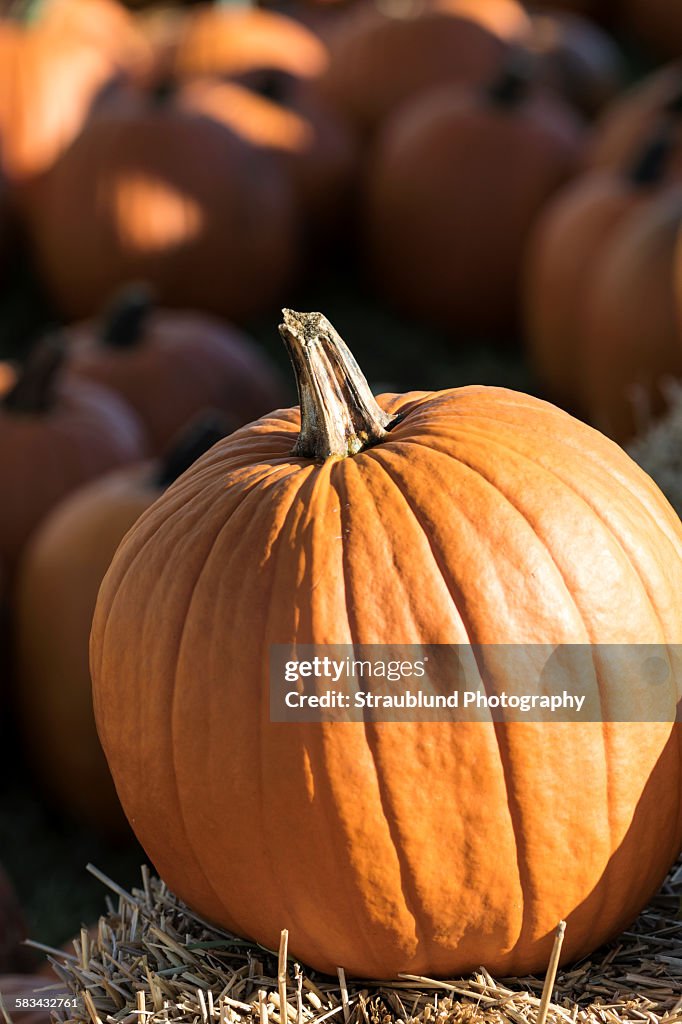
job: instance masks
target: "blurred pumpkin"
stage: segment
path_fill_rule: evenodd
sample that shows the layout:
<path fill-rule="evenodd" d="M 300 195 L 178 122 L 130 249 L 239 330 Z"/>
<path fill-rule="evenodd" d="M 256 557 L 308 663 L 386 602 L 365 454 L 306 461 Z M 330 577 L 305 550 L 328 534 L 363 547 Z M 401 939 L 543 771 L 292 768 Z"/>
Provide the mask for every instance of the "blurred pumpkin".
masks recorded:
<path fill-rule="evenodd" d="M 17 969 L 19 965 L 21 944 L 25 936 L 25 925 L 19 903 L 13 887 L 4 869 L 0 866 L 0 972 Z"/>
<path fill-rule="evenodd" d="M 503 65 L 511 43 L 525 37 L 530 27 L 529 19 L 517 0 L 427 0 L 397 0 L 381 3 L 372 0 L 349 11 L 329 40 L 330 64 L 319 84 L 323 95 L 354 124 L 365 130 L 373 130 L 388 115 L 416 94 L 439 85 L 460 83 L 478 85 L 487 82 Z"/>
<path fill-rule="evenodd" d="M 241 319 L 276 302 L 295 276 L 300 258 L 298 202 L 286 161 L 210 117 L 196 104 L 191 90 L 162 88 L 154 94 L 130 88 L 91 119 L 77 140 L 45 179 L 41 202 L 32 209 L 31 226 L 37 262 L 57 307 L 71 319 L 97 314 L 114 290 L 130 280 L 149 280 L 163 304 L 215 312 L 229 319 Z"/>
<path fill-rule="evenodd" d="M 89 636 L 98 590 L 119 543 L 140 515 L 202 454 L 229 431 L 229 425 L 215 414 L 196 423 L 162 460 L 133 465 L 104 476 L 68 496 L 47 518 L 29 544 L 18 572 L 14 613 L 17 687 L 15 700 L 32 770 L 50 795 L 74 817 L 112 836 L 123 837 L 129 833 L 95 729 L 88 658 Z M 36 626 L 40 628 L 40 642 L 36 642 Z"/>
<path fill-rule="evenodd" d="M 283 331 L 296 370 L 302 409 L 279 410 L 216 444 L 144 514 L 120 546 L 100 590 L 90 643 L 94 704 L 99 733 L 125 810 L 154 865 L 171 889 L 200 915 L 273 949 L 286 921 L 291 955 L 326 973 L 343 963 L 350 974 L 387 979 L 402 972 L 456 978 L 482 964 L 504 977 L 546 969 L 557 920 L 568 920 L 562 958 L 577 960 L 630 923 L 663 881 L 682 845 L 680 735 L 674 717 L 682 681 L 673 661 L 672 686 L 653 687 L 607 645 L 678 644 L 682 639 L 682 525 L 660 491 L 618 446 L 549 404 L 505 389 L 475 387 L 374 397 L 349 351 L 324 316 L 286 311 Z M 278 724 L 270 718 L 271 644 L 285 644 L 297 658 L 303 644 L 343 644 L 481 644 L 477 659 L 489 693 L 528 685 L 529 663 L 544 644 L 581 645 L 588 663 L 567 651 L 558 674 L 535 685 L 587 688 L 595 720 L 579 722 L 469 722 L 379 721 L 371 710 L 358 721 Z M 599 719 L 599 706 L 630 711 L 642 699 L 660 719 L 642 722 Z M 453 662 L 434 681 L 452 688 Z M 509 659 L 501 648 L 522 644 L 525 654 Z M 312 679 L 312 692 L 324 692 L 325 681 Z"/>
<path fill-rule="evenodd" d="M 603 30 L 587 19 L 567 12 L 550 11 L 532 15 L 529 46 L 537 56 L 540 63 L 538 74 L 545 82 L 586 115 L 592 116 L 620 92 L 624 76 L 624 64 L 621 53 L 615 41 Z"/>
<path fill-rule="evenodd" d="M 531 235 L 526 253 L 524 283 L 524 313 L 525 335 L 532 368 L 550 398 L 574 412 L 585 414 L 582 356 L 585 341 L 583 328 L 586 308 L 596 269 L 614 234 L 635 209 L 651 200 L 664 182 L 673 144 L 670 133 L 663 132 L 655 135 L 628 174 L 605 170 L 582 176 L 562 190 L 545 207 Z"/>
<path fill-rule="evenodd" d="M 674 58 L 682 57 L 682 7 L 677 3 L 670 0 L 619 0 L 618 8 L 621 25 L 630 35 L 634 42 L 660 57 Z"/>
<path fill-rule="evenodd" d="M 153 451 L 161 452 L 201 409 L 211 407 L 223 410 L 236 427 L 284 403 L 286 391 L 277 371 L 253 341 L 240 331 L 203 314 L 156 309 L 150 291 L 142 286 L 132 286 L 121 292 L 101 319 L 70 328 L 68 332 L 70 369 L 74 374 L 90 379 L 119 393 L 138 414 L 148 433 Z"/>
<path fill-rule="evenodd" d="M 456 331 L 485 335 L 507 335 L 515 326 L 518 310 L 522 256 L 528 235 L 538 214 L 553 193 L 578 169 L 583 130 L 573 111 L 554 96 L 536 91 L 513 67 L 486 89 L 445 88 L 425 93 L 403 107 L 386 125 L 370 161 L 366 199 L 366 243 L 371 273 L 381 290 L 398 308 Z"/>
<path fill-rule="evenodd" d="M 587 152 L 588 163 L 592 168 L 623 169 L 631 165 L 656 128 L 670 124 L 678 128 L 678 138 L 675 152 L 670 162 L 668 174 L 674 179 L 682 179 L 682 61 L 662 68 L 637 82 L 606 107 L 594 126 Z"/>
<path fill-rule="evenodd" d="M 629 441 L 653 422 L 666 409 L 666 384 L 673 378 L 682 376 L 682 331 L 675 299 L 674 280 L 674 261 L 677 238 L 682 218 L 682 189 L 673 189 L 635 211 L 614 233 L 594 272 L 584 324 L 582 378 L 586 410 L 591 422 L 606 434 L 621 443 Z"/>
<path fill-rule="evenodd" d="M 141 424 L 129 406 L 115 394 L 91 382 L 76 378 L 63 371 L 64 351 L 60 343 L 51 337 L 35 349 L 15 382 L 0 398 L 0 476 L 6 500 L 0 503 L 0 555 L 10 568 L 14 566 L 29 536 L 51 508 L 77 486 L 117 466 L 140 458 L 145 454 L 146 440 Z"/>
<path fill-rule="evenodd" d="M 182 78 L 216 76 L 235 78 L 254 72 L 269 71 L 286 73 L 297 79 L 315 79 L 327 68 L 328 53 L 322 41 L 301 23 L 282 14 L 258 9 L 201 4 L 191 9 L 178 25 L 178 35 L 173 55 L 172 72 Z"/>
<path fill-rule="evenodd" d="M 183 88 L 197 112 L 216 120 L 260 150 L 274 154 L 284 162 L 291 175 L 293 186 L 310 232 L 314 237 L 323 234 L 328 242 L 330 233 L 345 219 L 357 161 L 357 144 L 351 129 L 309 89 L 301 87 L 299 80 L 276 72 L 266 72 L 261 76 L 250 76 L 248 86 L 232 82 L 209 79 L 192 80 Z"/>
<path fill-rule="evenodd" d="M 149 58 L 149 50 L 131 17 L 116 0 L 50 0 L 41 7 L 37 18 L 26 25 L 5 18 L 0 21 L 0 164 L 11 183 L 26 185 L 48 170 L 78 134 L 90 112 L 106 89 L 123 76 L 139 75 Z"/>

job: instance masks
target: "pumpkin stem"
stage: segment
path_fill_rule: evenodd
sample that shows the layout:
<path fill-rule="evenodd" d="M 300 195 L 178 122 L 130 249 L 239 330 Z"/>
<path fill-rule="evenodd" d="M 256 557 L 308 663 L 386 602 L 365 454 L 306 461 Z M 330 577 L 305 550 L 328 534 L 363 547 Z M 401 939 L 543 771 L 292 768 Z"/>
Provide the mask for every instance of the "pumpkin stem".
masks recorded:
<path fill-rule="evenodd" d="M 234 424 L 230 423 L 227 417 L 217 411 L 210 410 L 198 416 L 181 434 L 178 440 L 171 448 L 162 461 L 154 482 L 158 487 L 164 489 L 168 487 L 196 462 L 198 458 L 234 429 Z"/>
<path fill-rule="evenodd" d="M 65 347 L 61 338 L 53 336 L 45 339 L 32 350 L 11 390 L 2 398 L 2 405 L 4 409 L 20 415 L 40 415 L 49 412 L 55 402 L 55 385 L 65 360 Z"/>
<path fill-rule="evenodd" d="M 385 438 L 391 418 L 377 403 L 363 374 L 348 347 L 327 319 L 320 312 L 301 313 L 286 309 L 283 313 L 284 323 L 278 327 L 294 367 L 301 411 L 301 430 L 293 451 L 294 455 L 312 459 L 341 458 L 356 454 Z"/>
<path fill-rule="evenodd" d="M 117 295 L 109 310 L 105 314 L 100 339 L 104 346 L 120 349 L 127 349 L 135 347 L 141 339 L 144 328 L 155 306 L 152 289 L 143 284 L 135 284 L 125 289 Z"/>

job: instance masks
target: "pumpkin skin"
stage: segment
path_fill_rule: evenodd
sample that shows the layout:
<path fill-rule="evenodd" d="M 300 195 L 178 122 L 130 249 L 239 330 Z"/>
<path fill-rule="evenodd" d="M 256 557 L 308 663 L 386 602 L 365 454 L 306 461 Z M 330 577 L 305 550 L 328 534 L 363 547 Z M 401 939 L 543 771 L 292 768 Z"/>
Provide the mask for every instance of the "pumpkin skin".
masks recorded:
<path fill-rule="evenodd" d="M 585 414 L 582 358 L 586 341 L 583 326 L 595 272 L 614 235 L 627 218 L 656 195 L 666 177 L 667 163 L 671 158 L 670 145 L 664 135 L 653 139 L 630 174 L 602 172 L 582 176 L 562 190 L 544 209 L 530 237 L 525 259 L 524 290 L 524 335 L 531 364 L 548 397 L 574 412 Z"/>
<path fill-rule="evenodd" d="M 238 431 L 214 447 L 138 521 L 119 549 L 101 589 L 90 643 L 97 725 L 124 808 L 141 842 L 168 885 L 202 915 L 274 949 L 281 926 L 288 927 L 291 955 L 318 969 L 387 979 L 401 972 L 453 977 L 484 963 L 493 973 L 522 974 L 546 965 L 557 920 L 568 919 L 563 959 L 572 960 L 623 928 L 655 890 L 680 849 L 682 830 L 679 813 L 680 735 L 676 725 L 569 725 L 462 723 L 273 724 L 268 717 L 270 643 L 536 643 L 679 642 L 682 628 L 682 525 L 654 484 L 615 444 L 545 402 L 501 389 L 470 387 L 442 392 L 381 396 L 386 419 L 403 414 L 382 441 L 354 456 L 313 459 L 291 453 L 301 425 L 298 408 L 278 412 Z M 594 588 L 594 578 L 609 580 L 608 598 Z"/>
<path fill-rule="evenodd" d="M 682 193 L 675 189 L 629 216 L 614 235 L 595 272 L 584 324 L 582 377 L 586 409 L 591 421 L 600 429 L 621 443 L 625 443 L 650 424 L 666 407 L 665 388 L 667 379 L 682 376 L 682 347 L 674 287 L 674 260 L 677 236 L 682 218 Z"/>
<path fill-rule="evenodd" d="M 14 610 L 16 692 L 15 701 L 32 769 L 47 792 L 76 819 L 87 823 L 115 839 L 130 838 L 129 826 L 120 805 L 95 729 L 88 658 L 88 641 L 98 590 L 119 543 L 141 514 L 165 491 L 169 471 L 160 459 L 122 468 L 86 485 L 67 498 L 50 514 L 29 543 L 16 580 Z M 212 429 L 201 445 L 202 452 L 226 432 Z M 78 736 L 78 742 L 64 743 L 64 736 Z M 40 643 L 36 643 L 36 623 L 40 624 Z M 194 444 L 193 455 L 200 453 Z"/>
<path fill-rule="evenodd" d="M 240 331 L 206 315 L 190 312 L 178 312 L 155 308 L 143 290 L 129 289 L 120 295 L 105 318 L 75 326 L 68 331 L 70 372 L 116 391 L 137 413 L 148 434 L 152 451 L 161 453 L 195 415 L 208 408 L 220 410 L 230 417 L 235 428 L 282 404 L 286 391 L 277 371 L 253 341 Z"/>
<path fill-rule="evenodd" d="M 130 90 L 95 116 L 44 182 L 43 200 L 33 212 L 31 226 L 37 261 L 53 299 L 65 315 L 73 319 L 97 314 L 114 290 L 131 280 L 148 280 L 165 306 L 200 309 L 238 320 L 272 304 L 295 275 L 299 258 L 298 203 L 285 164 L 204 114 L 180 87 L 174 94 L 156 97 Z"/>
<path fill-rule="evenodd" d="M 22 188 L 19 199 L 29 203 L 33 201 L 31 185 L 45 173 L 76 137 L 101 94 L 122 76 L 140 74 L 149 56 L 148 48 L 125 11 L 115 0 L 51 0 L 36 23 L 26 27 L 6 20 L 0 22 L 0 123 L 2 168 L 9 181 Z"/>
<path fill-rule="evenodd" d="M 398 308 L 455 331 L 482 336 L 501 336 L 514 330 L 518 314 L 522 256 L 529 232 L 544 203 L 577 170 L 583 131 L 571 110 L 552 96 L 532 92 L 512 105 L 488 100 L 482 91 L 445 89 L 422 95 L 401 109 L 380 134 L 368 168 L 366 195 L 366 243 L 370 273 L 385 296 Z"/>
<path fill-rule="evenodd" d="M 513 0 L 496 0 L 483 4 L 475 0 L 431 0 L 426 3 L 380 5 L 374 2 L 362 4 L 347 13 L 329 39 L 330 65 L 319 84 L 323 95 L 361 131 L 370 132 L 403 103 L 422 91 L 446 84 L 481 85 L 500 70 L 512 44 L 518 41 L 530 31 L 530 22 L 522 7 Z"/>
<path fill-rule="evenodd" d="M 0 399 L 0 469 L 5 493 L 12 495 L 12 500 L 3 502 L 0 511 L 0 558 L 13 569 L 29 536 L 44 517 L 66 494 L 87 481 L 118 466 L 144 457 L 147 442 L 142 426 L 132 410 L 115 394 L 89 381 L 79 380 L 56 368 L 47 384 L 44 408 L 7 408 L 11 388 Z"/>
<path fill-rule="evenodd" d="M 587 161 L 593 169 L 621 169 L 629 167 L 657 126 L 662 126 L 672 117 L 673 123 L 679 123 L 674 111 L 682 106 L 682 63 L 675 63 L 664 67 L 633 85 L 606 107 L 594 126 L 587 152 Z M 669 179 L 674 181 L 682 178 L 682 134 L 668 169 Z"/>

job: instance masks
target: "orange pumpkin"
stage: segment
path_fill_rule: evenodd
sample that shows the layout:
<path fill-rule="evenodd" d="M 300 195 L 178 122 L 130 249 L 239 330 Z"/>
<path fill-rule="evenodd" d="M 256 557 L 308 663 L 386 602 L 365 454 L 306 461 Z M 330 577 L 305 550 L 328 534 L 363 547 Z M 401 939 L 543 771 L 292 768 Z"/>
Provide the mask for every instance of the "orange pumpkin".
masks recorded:
<path fill-rule="evenodd" d="M 504 976 L 546 968 L 557 920 L 567 920 L 564 960 L 580 957 L 623 928 L 659 886 L 682 844 L 680 729 L 673 721 L 682 678 L 666 691 L 666 723 L 388 722 L 272 723 L 269 709 L 270 645 L 333 644 L 491 644 L 481 655 L 492 691 L 514 685 L 515 675 L 494 661 L 499 644 L 678 644 L 682 638 L 682 524 L 651 480 L 612 442 L 549 404 L 503 389 L 478 387 L 373 397 L 351 354 L 323 316 L 286 311 L 283 332 L 296 370 L 302 407 L 263 418 L 218 443 L 139 520 L 117 552 L 99 594 L 91 641 L 94 705 L 99 732 L 125 812 L 166 883 L 199 914 L 273 949 L 286 925 L 292 955 L 319 970 L 390 979 L 400 972 L 453 977 L 482 964 Z M 594 698 L 608 702 L 623 689 L 623 669 L 597 645 L 598 680 L 589 685 Z M 566 689 L 579 680 L 568 666 Z"/>
<path fill-rule="evenodd" d="M 115 289 L 130 280 L 149 280 L 163 304 L 215 312 L 238 320 L 273 303 L 294 276 L 299 258 L 298 205 L 286 163 L 206 115 L 194 102 L 192 94 L 181 89 L 156 95 L 130 89 L 93 118 L 44 183 L 43 201 L 33 210 L 32 229 L 38 264 L 56 304 L 71 319 L 95 314 Z"/>
<path fill-rule="evenodd" d="M 147 47 L 125 10 L 114 0 L 49 0 L 37 21 L 26 26 L 7 20 L 0 21 L 0 156 L 2 169 L 11 182 L 26 185 L 47 171 L 78 134 L 91 109 L 105 89 L 123 75 L 141 74 L 142 65 L 149 59 Z"/>
<path fill-rule="evenodd" d="M 0 971 L 8 971 L 18 967 L 20 945 L 25 936 L 25 925 L 18 901 L 12 885 L 4 870 L 0 866 Z"/>
<path fill-rule="evenodd" d="M 532 367 L 549 397 L 575 412 L 585 413 L 583 370 L 583 352 L 587 343 L 584 331 L 584 322 L 594 275 L 615 234 L 633 211 L 650 201 L 665 180 L 667 165 L 672 155 L 673 142 L 668 132 L 655 137 L 628 174 L 607 171 L 582 176 L 562 190 L 544 209 L 532 233 L 526 252 L 524 283 L 524 315 L 525 337 Z"/>
<path fill-rule="evenodd" d="M 666 380 L 682 376 L 682 338 L 674 289 L 674 260 L 677 237 L 682 219 L 682 193 L 674 189 L 630 216 L 614 234 L 594 273 L 585 319 L 581 347 L 583 354 L 582 383 L 586 409 L 591 421 L 602 431 L 622 443 L 629 441 L 666 408 Z"/>
<path fill-rule="evenodd" d="M 196 425 L 164 459 L 126 467 L 86 485 L 62 502 L 47 518 L 28 546 L 17 577 L 14 616 L 17 685 L 16 698 L 20 722 L 34 773 L 51 796 L 75 818 L 88 823 L 113 836 L 127 835 L 128 829 L 97 737 L 92 708 L 91 685 L 88 663 L 88 641 L 98 590 L 118 545 L 136 520 L 193 461 L 228 431 L 215 416 Z M 36 625 L 40 627 L 40 643 L 36 642 Z M 63 742 L 67 734 L 73 742 Z"/>
<path fill-rule="evenodd" d="M 156 309 L 150 291 L 142 286 L 131 286 L 118 295 L 102 319 L 76 326 L 68 331 L 70 368 L 72 372 L 119 393 L 136 412 L 145 426 L 154 451 L 161 452 L 196 414 L 208 407 L 222 410 L 236 427 L 282 404 L 286 393 L 277 372 L 252 340 L 239 331 L 203 314 Z"/>
<path fill-rule="evenodd" d="M 522 7 L 514 0 L 491 0 L 485 4 L 477 0 L 411 0 L 380 4 L 374 0 L 349 11 L 329 40 L 331 64 L 319 83 L 324 96 L 354 124 L 365 130 L 373 130 L 384 118 L 418 93 L 442 84 L 483 84 L 501 68 L 512 42 L 516 42 L 529 32 L 530 22 Z"/>
<path fill-rule="evenodd" d="M 366 241 L 370 271 L 382 292 L 400 309 L 458 332 L 501 336 L 513 330 L 517 318 L 522 256 L 528 235 L 543 205 L 577 168 L 583 131 L 571 110 L 549 94 L 540 94 L 512 69 L 486 90 L 447 88 L 424 94 L 403 107 L 381 133 L 369 167 L 366 197 Z"/>
<path fill-rule="evenodd" d="M 657 127 L 670 123 L 677 128 L 677 144 L 674 158 L 670 161 L 669 174 L 672 179 L 679 179 L 682 175 L 682 120 L 679 115 L 682 110 L 682 63 L 678 62 L 667 66 L 640 80 L 607 106 L 594 126 L 587 154 L 589 165 L 596 169 L 622 169 L 630 166 Z"/>
<path fill-rule="evenodd" d="M 585 114 L 594 115 L 620 92 L 624 75 L 623 59 L 617 44 L 607 33 L 592 22 L 576 14 L 558 11 L 539 12 L 533 16 L 529 45 L 540 61 L 539 73 L 542 79 Z"/>
<path fill-rule="evenodd" d="M 89 381 L 75 379 L 62 371 L 63 347 L 51 338 L 36 349 L 14 385 L 0 397 L 0 477 L 7 500 L 0 503 L 0 558 L 13 568 L 27 539 L 49 510 L 71 490 L 100 474 L 144 455 L 146 442 L 142 427 L 132 410 L 115 394 Z"/>

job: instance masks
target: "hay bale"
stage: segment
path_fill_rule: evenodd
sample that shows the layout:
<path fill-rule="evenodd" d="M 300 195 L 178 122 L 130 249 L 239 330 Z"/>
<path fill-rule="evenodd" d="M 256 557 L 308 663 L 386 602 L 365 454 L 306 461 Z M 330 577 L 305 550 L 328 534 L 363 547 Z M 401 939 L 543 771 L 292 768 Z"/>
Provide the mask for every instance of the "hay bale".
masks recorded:
<path fill-rule="evenodd" d="M 212 1024 L 407 1024 L 539 1024 L 543 980 L 535 977 L 496 980 L 482 967 L 469 978 L 445 981 L 407 976 L 391 984 L 346 980 L 341 969 L 338 979 L 309 972 L 286 957 L 286 933 L 278 954 L 215 928 L 197 916 L 171 893 L 164 883 L 143 868 L 141 888 L 128 893 L 94 868 L 90 869 L 111 891 L 94 939 L 84 928 L 71 956 L 49 949 L 55 973 L 76 998 L 76 1007 L 58 1012 L 54 1020 L 76 1024 L 153 1024 L 160 1022 Z M 628 931 L 591 957 L 558 972 L 545 1020 L 550 1024 L 682 1024 L 682 859 L 652 902 Z"/>

